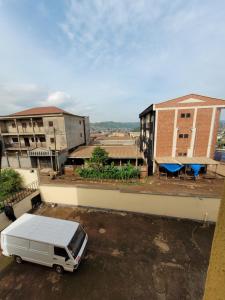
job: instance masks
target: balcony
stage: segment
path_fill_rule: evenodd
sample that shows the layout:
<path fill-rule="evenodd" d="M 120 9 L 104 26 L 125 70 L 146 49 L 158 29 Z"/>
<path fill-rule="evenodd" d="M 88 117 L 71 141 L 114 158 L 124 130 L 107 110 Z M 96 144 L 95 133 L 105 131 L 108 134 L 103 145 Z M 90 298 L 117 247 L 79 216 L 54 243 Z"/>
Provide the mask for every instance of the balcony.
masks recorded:
<path fill-rule="evenodd" d="M 21 150 L 19 149 L 25 150 L 23 149 L 27 150 L 31 150 L 35 148 L 46 148 L 46 142 L 39 142 L 35 143 L 28 143 L 30 144 L 21 143 L 21 145 L 18 143 L 6 143 L 5 146 L 6 150 Z"/>

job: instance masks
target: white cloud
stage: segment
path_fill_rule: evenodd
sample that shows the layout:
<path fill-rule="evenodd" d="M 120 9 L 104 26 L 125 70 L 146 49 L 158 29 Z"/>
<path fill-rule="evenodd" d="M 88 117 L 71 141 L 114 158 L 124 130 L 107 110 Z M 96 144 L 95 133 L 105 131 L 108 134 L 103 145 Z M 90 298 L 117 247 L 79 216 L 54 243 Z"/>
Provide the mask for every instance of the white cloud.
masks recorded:
<path fill-rule="evenodd" d="M 43 104 L 48 105 L 58 106 L 59 105 L 67 105 L 71 100 L 72 99 L 70 95 L 62 91 L 57 91 L 50 93 L 47 98 L 46 101 L 43 102 Z"/>

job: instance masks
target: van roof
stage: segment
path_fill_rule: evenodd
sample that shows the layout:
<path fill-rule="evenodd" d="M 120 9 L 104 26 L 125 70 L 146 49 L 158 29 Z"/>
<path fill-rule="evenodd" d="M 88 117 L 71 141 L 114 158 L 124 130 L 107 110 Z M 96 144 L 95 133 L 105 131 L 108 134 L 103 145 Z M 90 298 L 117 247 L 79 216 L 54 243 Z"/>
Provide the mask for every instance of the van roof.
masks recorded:
<path fill-rule="evenodd" d="M 51 244 L 58 246 L 65 247 L 68 245 L 77 229 L 79 225 L 79 223 L 71 221 L 54 218 L 36 215 L 30 214 L 25 213 L 19 218 L 2 231 L 2 234 L 18 237 L 35 241 Z"/>

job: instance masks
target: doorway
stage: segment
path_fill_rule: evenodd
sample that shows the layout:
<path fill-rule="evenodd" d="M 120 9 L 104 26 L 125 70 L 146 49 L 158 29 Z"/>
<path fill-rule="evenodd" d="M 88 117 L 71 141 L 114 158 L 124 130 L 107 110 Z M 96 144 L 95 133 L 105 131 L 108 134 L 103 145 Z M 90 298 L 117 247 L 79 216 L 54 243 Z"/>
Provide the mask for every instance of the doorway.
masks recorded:
<path fill-rule="evenodd" d="M 24 138 L 25 147 L 30 147 L 30 143 L 29 138 Z"/>

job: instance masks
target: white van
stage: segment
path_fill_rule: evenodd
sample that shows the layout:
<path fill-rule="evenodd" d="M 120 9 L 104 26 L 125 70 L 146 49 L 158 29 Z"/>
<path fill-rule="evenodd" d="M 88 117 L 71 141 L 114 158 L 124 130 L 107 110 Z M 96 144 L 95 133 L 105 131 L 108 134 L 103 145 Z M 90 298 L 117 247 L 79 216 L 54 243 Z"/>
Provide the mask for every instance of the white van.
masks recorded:
<path fill-rule="evenodd" d="M 77 269 L 86 249 L 88 237 L 84 230 L 79 223 L 70 221 L 47 217 L 29 214 L 23 214 L 23 215 L 1 232 L 1 246 L 3 255 L 8 256 L 13 256 L 16 262 L 20 264 L 23 260 L 55 268 L 56 272 L 61 273 L 65 270 L 72 272 Z"/>

